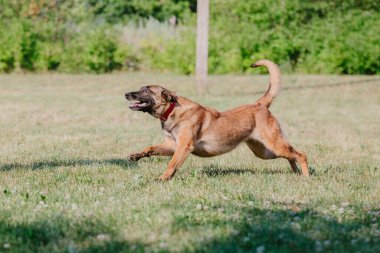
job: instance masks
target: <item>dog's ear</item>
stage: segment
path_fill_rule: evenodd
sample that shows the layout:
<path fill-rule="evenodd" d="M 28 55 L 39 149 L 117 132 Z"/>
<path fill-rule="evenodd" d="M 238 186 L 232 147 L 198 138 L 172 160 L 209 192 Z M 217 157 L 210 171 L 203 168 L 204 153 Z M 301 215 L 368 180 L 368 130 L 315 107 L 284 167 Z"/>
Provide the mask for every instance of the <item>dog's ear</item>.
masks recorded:
<path fill-rule="evenodd" d="M 172 92 L 166 89 L 163 89 L 163 91 L 161 93 L 162 98 L 167 102 L 177 102 L 177 97 L 174 92 Z"/>

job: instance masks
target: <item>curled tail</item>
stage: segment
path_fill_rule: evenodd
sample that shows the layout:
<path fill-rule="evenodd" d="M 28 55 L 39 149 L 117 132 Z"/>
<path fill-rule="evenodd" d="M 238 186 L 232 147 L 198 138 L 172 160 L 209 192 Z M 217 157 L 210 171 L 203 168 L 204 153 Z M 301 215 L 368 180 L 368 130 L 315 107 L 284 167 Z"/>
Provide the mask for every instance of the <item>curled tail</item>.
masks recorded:
<path fill-rule="evenodd" d="M 268 69 L 270 77 L 269 83 L 269 87 L 265 94 L 255 103 L 260 103 L 266 106 L 267 107 L 269 107 L 274 99 L 278 93 L 280 89 L 280 78 L 281 76 L 279 67 L 274 63 L 268 60 L 260 60 L 250 66 L 253 68 L 261 66 L 265 66 Z"/>

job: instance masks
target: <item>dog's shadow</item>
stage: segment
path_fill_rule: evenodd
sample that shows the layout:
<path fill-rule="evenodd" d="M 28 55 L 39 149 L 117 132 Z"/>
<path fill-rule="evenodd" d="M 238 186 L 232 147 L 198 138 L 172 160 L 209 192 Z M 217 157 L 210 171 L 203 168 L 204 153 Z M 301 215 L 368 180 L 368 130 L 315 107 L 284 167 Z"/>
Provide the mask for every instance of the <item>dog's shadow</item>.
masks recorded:
<path fill-rule="evenodd" d="M 254 175 L 257 174 L 292 174 L 291 170 L 281 169 L 266 168 L 262 170 L 258 170 L 254 168 L 239 168 L 226 166 L 222 166 L 218 164 L 211 164 L 201 168 L 200 172 L 205 175 L 209 177 L 216 177 L 232 175 L 237 175 L 250 174 Z"/>
<path fill-rule="evenodd" d="M 128 169 L 137 166 L 137 163 L 123 159 L 115 158 L 109 159 L 71 159 L 63 160 L 65 159 L 50 160 L 46 160 L 36 161 L 28 163 L 16 163 L 0 164 L 0 171 L 8 171 L 17 169 L 32 170 L 47 169 L 51 169 L 59 167 L 75 167 L 79 166 L 102 165 L 106 165 L 104 166 L 110 165 L 117 166 L 123 169 Z"/>

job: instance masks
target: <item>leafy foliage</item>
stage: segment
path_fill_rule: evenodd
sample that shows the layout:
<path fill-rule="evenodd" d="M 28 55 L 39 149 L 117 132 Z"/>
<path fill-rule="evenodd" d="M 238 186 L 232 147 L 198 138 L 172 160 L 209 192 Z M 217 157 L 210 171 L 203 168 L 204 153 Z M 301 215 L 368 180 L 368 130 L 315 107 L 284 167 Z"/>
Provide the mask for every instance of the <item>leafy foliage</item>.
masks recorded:
<path fill-rule="evenodd" d="M 35 64 L 38 59 L 39 55 L 38 44 L 38 34 L 33 31 L 28 23 L 24 23 L 23 25 L 22 23 L 22 31 L 20 43 L 20 66 L 22 69 L 29 70 L 34 70 L 35 68 Z"/>
<path fill-rule="evenodd" d="M 4 27 L 0 27 L 0 72 L 11 72 L 15 67 L 16 62 L 16 58 L 15 51 L 13 47 L 13 40 L 14 42 L 13 34 L 5 33 Z"/>
<path fill-rule="evenodd" d="M 109 72 L 113 70 L 121 67 L 121 63 L 116 60 L 117 44 L 113 38 L 107 34 L 104 30 L 100 30 L 90 37 L 90 42 L 87 49 L 87 65 L 90 70 L 97 73 L 105 72 Z"/>
<path fill-rule="evenodd" d="M 219 1 L 219 5 L 213 5 L 211 11 L 210 67 L 212 72 L 221 73 L 226 73 L 230 70 L 237 72 L 243 72 L 254 59 L 269 58 L 284 66 L 287 70 L 314 73 L 374 74 L 380 71 L 378 54 L 380 47 L 379 27 L 380 23 L 380 15 L 371 8 L 380 7 L 376 1 L 346 1 L 342 4 L 338 1 L 272 1 Z"/>
<path fill-rule="evenodd" d="M 30 0 L 22 1 L 0 0 L 1 5 L 0 14 L 0 72 L 9 72 L 20 69 L 30 71 L 92 72 L 99 73 L 122 69 L 146 69 L 190 74 L 194 72 L 195 58 L 195 36 L 196 0 L 136 1 L 106 0 L 96 1 L 92 0 L 38 1 Z M 373 0 L 358 1 L 354 0 L 343 1 L 333 0 L 308 1 L 296 0 L 263 0 L 251 1 L 229 0 L 211 0 L 210 8 L 209 72 L 218 74 L 231 73 L 244 73 L 251 62 L 261 58 L 268 58 L 280 64 L 283 70 L 289 72 L 351 74 L 380 74 L 380 12 L 380 2 Z M 159 33 L 145 29 L 151 19 L 157 20 L 168 32 Z M 135 32 L 126 38 L 124 30 L 132 25 Z M 145 33 L 140 39 L 136 34 Z"/>
<path fill-rule="evenodd" d="M 152 0 L 143 0 L 145 1 L 137 0 L 124 1 L 116 0 L 88 0 L 88 4 L 94 8 L 94 12 L 95 14 L 104 18 L 111 23 L 116 23 L 134 20 L 132 21 L 146 20 L 152 17 L 160 21 L 165 21 L 174 16 L 182 20 L 193 11 L 195 10 L 196 0 L 166 0 L 162 1 Z"/>

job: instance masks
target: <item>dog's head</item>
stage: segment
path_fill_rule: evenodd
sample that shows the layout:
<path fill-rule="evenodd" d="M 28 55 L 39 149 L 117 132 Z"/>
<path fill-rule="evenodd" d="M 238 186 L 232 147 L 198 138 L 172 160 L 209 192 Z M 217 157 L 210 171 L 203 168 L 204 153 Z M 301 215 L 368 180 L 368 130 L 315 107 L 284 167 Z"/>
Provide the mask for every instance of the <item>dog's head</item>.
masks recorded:
<path fill-rule="evenodd" d="M 128 101 L 132 101 L 129 107 L 131 110 L 138 111 L 147 112 L 153 115 L 162 111 L 168 103 L 177 102 L 177 98 L 174 93 L 158 85 L 151 85 L 149 86 L 145 86 L 141 87 L 138 91 L 126 93 L 125 97 Z"/>

